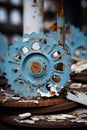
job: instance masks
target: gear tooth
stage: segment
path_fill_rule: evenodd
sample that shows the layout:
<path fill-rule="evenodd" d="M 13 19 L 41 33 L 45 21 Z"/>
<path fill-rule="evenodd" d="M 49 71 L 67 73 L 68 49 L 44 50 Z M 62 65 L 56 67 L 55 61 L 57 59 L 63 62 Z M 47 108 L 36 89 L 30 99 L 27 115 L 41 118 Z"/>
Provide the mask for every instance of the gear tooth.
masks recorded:
<path fill-rule="evenodd" d="M 10 51 L 13 47 L 13 45 L 10 45 L 9 49 Z M 7 53 L 8 53 L 8 52 L 7 51 Z"/>
<path fill-rule="evenodd" d="M 53 38 L 57 41 L 60 41 L 60 32 L 58 31 L 59 32 L 53 31 L 55 32 L 51 31 L 50 31 L 48 35 L 49 37 Z"/>
<path fill-rule="evenodd" d="M 36 35 L 37 33 L 36 32 L 32 32 L 31 35 Z"/>
<path fill-rule="evenodd" d="M 29 34 L 27 32 L 25 35 L 24 33 L 22 38 L 27 37 L 29 37 Z M 18 40 L 19 40 L 19 39 L 18 38 Z"/>

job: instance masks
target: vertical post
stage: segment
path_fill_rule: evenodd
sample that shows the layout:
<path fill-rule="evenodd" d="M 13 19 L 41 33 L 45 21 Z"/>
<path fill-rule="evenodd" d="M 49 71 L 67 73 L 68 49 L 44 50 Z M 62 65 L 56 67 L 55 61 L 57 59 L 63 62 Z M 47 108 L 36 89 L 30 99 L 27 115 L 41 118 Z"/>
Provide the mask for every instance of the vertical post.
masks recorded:
<path fill-rule="evenodd" d="M 57 0 L 57 31 L 59 28 L 61 35 L 61 43 L 64 47 L 65 41 L 65 25 L 64 12 L 64 0 Z"/>
<path fill-rule="evenodd" d="M 23 0 L 23 34 L 27 33 L 30 34 L 33 32 L 36 32 L 37 33 L 41 31 L 43 32 L 43 0 Z"/>

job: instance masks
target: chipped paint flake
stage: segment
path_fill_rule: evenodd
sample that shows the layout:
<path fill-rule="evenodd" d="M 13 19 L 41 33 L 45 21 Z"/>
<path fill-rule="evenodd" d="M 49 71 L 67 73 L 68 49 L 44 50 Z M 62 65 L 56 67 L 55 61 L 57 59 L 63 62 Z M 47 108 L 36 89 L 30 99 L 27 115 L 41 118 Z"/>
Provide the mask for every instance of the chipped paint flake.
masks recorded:
<path fill-rule="evenodd" d="M 24 119 L 31 116 L 31 113 L 27 112 L 28 113 L 23 113 L 18 115 L 18 116 L 20 119 Z"/>
<path fill-rule="evenodd" d="M 75 64 L 72 64 L 71 69 L 71 70 L 77 72 L 75 73 L 79 73 L 84 70 L 87 70 L 87 62 L 79 65 Z"/>
<path fill-rule="evenodd" d="M 24 43 L 29 41 L 29 38 L 23 38 L 23 41 Z"/>
<path fill-rule="evenodd" d="M 37 122 L 37 121 L 41 121 L 42 120 L 43 121 L 44 120 L 48 122 L 60 122 L 64 120 L 68 120 L 66 119 L 71 120 L 75 120 L 76 118 L 76 116 L 69 114 L 58 114 L 54 115 L 34 115 L 30 116 L 26 119 L 20 119 L 18 115 L 18 119 L 16 116 L 14 119 L 16 122 L 23 123 L 31 124 Z M 26 113 L 25 114 L 26 116 Z"/>
<path fill-rule="evenodd" d="M 34 121 L 32 120 L 27 119 L 25 120 L 21 120 L 20 123 L 25 123 L 34 124 Z"/>
<path fill-rule="evenodd" d="M 72 83 L 70 86 L 70 88 L 81 88 L 82 84 L 80 83 Z"/>
<path fill-rule="evenodd" d="M 46 97 L 59 96 L 59 94 L 56 89 L 58 86 L 57 85 L 51 86 L 53 85 L 49 85 L 50 89 L 50 91 L 49 91 L 46 93 L 45 93 L 40 89 L 37 90 L 38 94 L 42 95 L 40 96 L 42 97 Z"/>
<path fill-rule="evenodd" d="M 23 53 L 25 54 L 29 52 L 29 49 L 28 48 L 24 46 L 22 49 Z"/>
<path fill-rule="evenodd" d="M 39 50 L 40 48 L 40 47 L 39 43 L 35 42 L 34 44 L 33 42 L 32 49 L 35 50 Z"/>

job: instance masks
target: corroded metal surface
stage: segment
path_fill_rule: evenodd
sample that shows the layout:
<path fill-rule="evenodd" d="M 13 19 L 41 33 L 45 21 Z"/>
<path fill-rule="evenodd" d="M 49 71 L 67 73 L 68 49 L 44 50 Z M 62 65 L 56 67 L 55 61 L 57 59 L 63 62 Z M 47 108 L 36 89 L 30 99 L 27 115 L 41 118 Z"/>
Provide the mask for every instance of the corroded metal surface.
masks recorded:
<path fill-rule="evenodd" d="M 29 127 L 36 128 L 74 128 L 78 127 L 76 128 L 80 127 L 79 128 L 83 127 L 81 128 L 87 127 L 87 122 L 85 118 L 84 119 L 82 118 L 86 116 L 83 113 L 83 117 L 81 114 L 77 114 L 75 113 L 79 113 L 77 109 L 77 112 L 74 111 L 65 113 L 66 114 L 59 113 L 61 114 L 48 114 L 42 115 L 44 114 L 39 115 L 35 114 L 37 115 L 33 115 L 28 111 L 23 113 L 19 112 L 21 113 L 9 114 L 0 114 L 2 121 L 8 124 L 12 125 L 24 127 L 29 128 Z M 11 120 L 11 124 L 10 123 Z"/>
<path fill-rule="evenodd" d="M 15 94 L 14 91 L 13 92 L 10 88 L 10 85 L 9 87 L 6 83 L 5 85 L 1 85 L 0 90 L 0 106 L 9 107 L 7 106 L 14 107 L 39 107 L 44 106 L 44 107 L 48 106 L 55 105 L 63 103 L 67 102 L 66 101 L 66 100 L 60 97 L 48 98 L 41 98 L 35 97 L 37 98 L 31 98 L 31 97 L 26 99 Z"/>
<path fill-rule="evenodd" d="M 72 108 L 77 106 L 77 103 L 73 103 L 75 102 L 68 101 L 64 98 L 64 94 L 62 95 L 61 93 L 59 97 L 47 98 L 37 98 L 39 97 L 34 98 L 30 98 L 26 99 L 15 94 L 14 91 L 11 90 L 9 84 L 8 86 L 7 81 L 5 78 L 1 78 L 3 79 L 0 79 L 0 106 L 4 107 L 4 108 L 8 107 L 7 108 L 11 107 L 12 108 L 18 107 L 19 108 L 23 107 L 21 108 L 30 108 L 30 111 L 34 113 L 42 113 L 53 112 L 60 111 Z"/>
<path fill-rule="evenodd" d="M 46 105 L 40 106 L 35 106 L 34 103 L 31 103 L 30 106 L 28 102 L 28 104 L 25 102 L 24 101 L 21 105 L 16 103 L 16 101 L 13 102 L 15 102 L 13 106 L 8 104 L 2 103 L 4 104 L 0 105 L 1 109 L 0 112 L 5 114 L 5 113 L 9 114 L 7 113 L 12 114 L 14 113 L 15 115 L 17 112 L 21 113 L 28 112 L 28 111 L 33 114 L 48 114 L 49 112 L 49 114 L 53 113 L 64 112 L 71 110 L 78 107 L 78 103 L 77 103 L 70 101 L 66 100 L 64 101 L 63 99 L 62 103 L 60 98 L 59 100 L 61 101 L 56 103 L 58 104 L 47 104 L 47 107 L 46 104 L 44 103 L 49 103 L 45 101 L 43 104 L 44 104 Z M 10 102 L 11 104 L 11 101 Z M 18 106 L 19 105 L 21 106 Z"/>

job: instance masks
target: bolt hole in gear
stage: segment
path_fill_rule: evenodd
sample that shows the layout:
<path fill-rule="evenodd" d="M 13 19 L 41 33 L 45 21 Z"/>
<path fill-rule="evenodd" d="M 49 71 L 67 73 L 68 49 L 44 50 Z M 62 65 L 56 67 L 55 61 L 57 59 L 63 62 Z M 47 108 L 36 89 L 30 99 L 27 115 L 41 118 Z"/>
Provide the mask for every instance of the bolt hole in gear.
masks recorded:
<path fill-rule="evenodd" d="M 5 59 L 5 66 L 7 66 L 5 70 L 6 76 L 6 77 L 8 80 L 8 84 L 10 84 L 11 88 L 15 93 L 20 95 L 20 96 L 25 98 L 34 97 L 49 97 L 58 96 L 60 91 L 62 88 L 62 87 L 66 86 L 68 79 L 69 81 L 70 75 L 70 71 L 71 73 L 70 66 L 71 62 L 70 61 L 70 56 L 66 50 L 63 46 L 59 45 L 58 41 L 52 36 L 50 32 L 49 34 L 37 33 L 34 32 L 30 34 L 24 34 L 24 36 L 17 39 L 10 47 Z M 53 32 L 51 33 L 55 35 L 55 32 Z"/>

